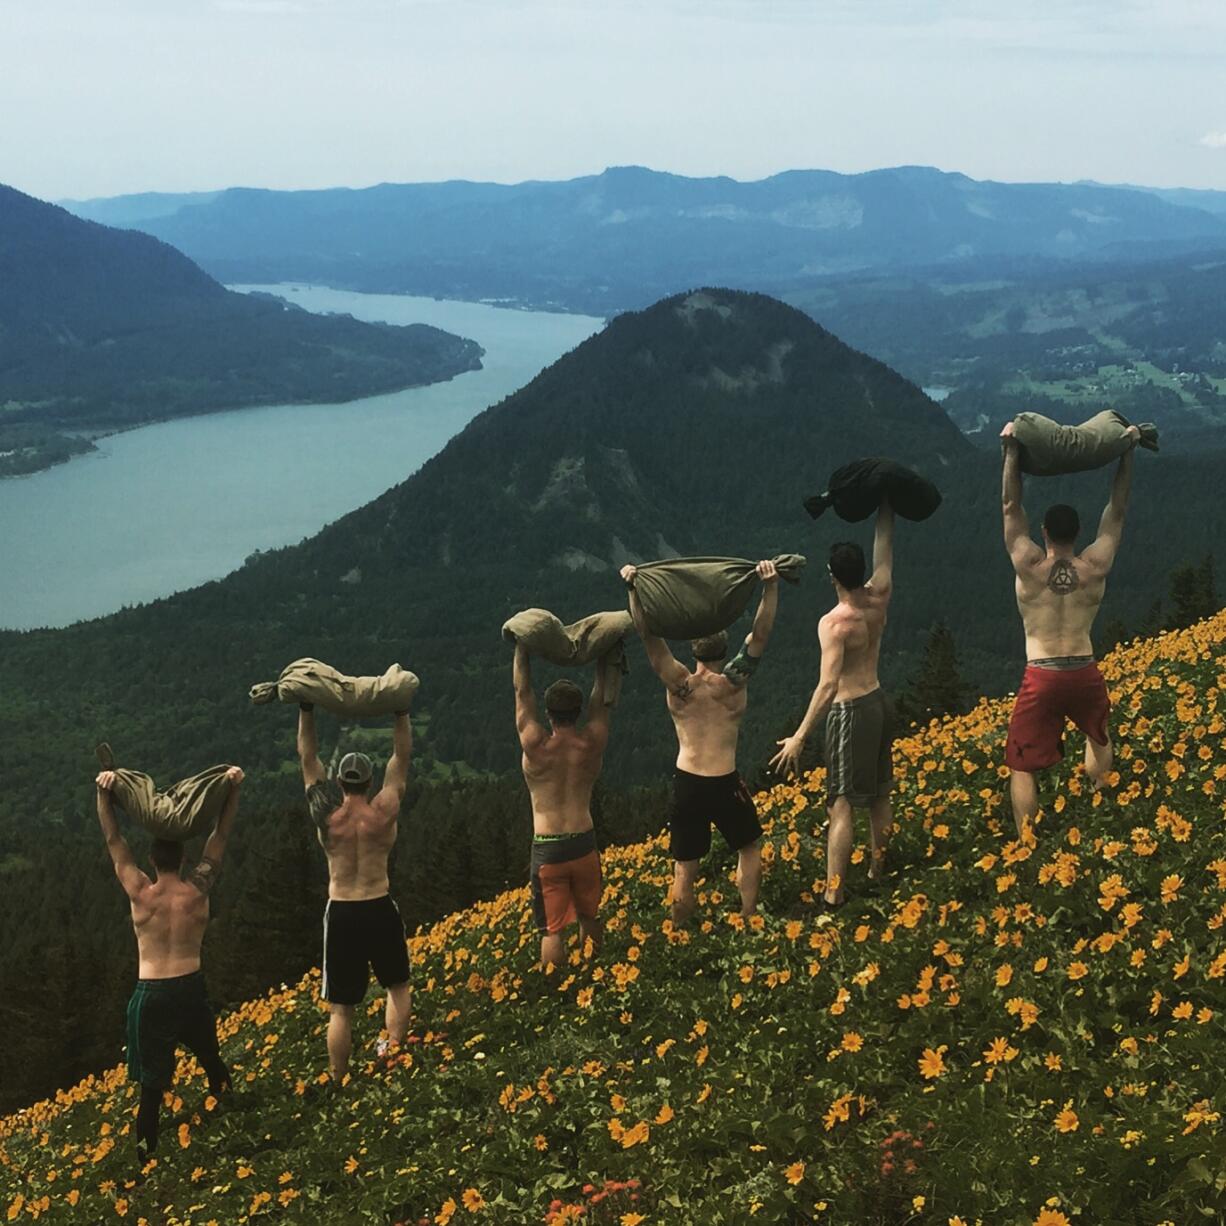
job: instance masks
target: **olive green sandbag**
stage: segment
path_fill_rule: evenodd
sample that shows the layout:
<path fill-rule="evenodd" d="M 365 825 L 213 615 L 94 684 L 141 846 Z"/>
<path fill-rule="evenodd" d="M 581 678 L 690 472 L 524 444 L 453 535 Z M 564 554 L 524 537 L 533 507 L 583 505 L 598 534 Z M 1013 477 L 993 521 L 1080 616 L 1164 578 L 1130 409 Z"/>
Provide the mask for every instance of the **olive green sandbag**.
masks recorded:
<path fill-rule="evenodd" d="M 1025 474 L 1048 476 L 1081 472 L 1103 467 L 1118 459 L 1133 447 L 1133 441 L 1127 432 L 1131 423 L 1115 410 L 1105 410 L 1077 426 L 1062 425 L 1040 414 L 1025 411 L 1015 416 L 1013 436 L 1020 445 L 1020 467 Z M 1158 429 L 1151 422 L 1139 425 L 1140 433 L 1139 445 L 1153 451 L 1158 451 Z"/>
<path fill-rule="evenodd" d="M 219 764 L 208 768 L 159 792 L 150 776 L 138 771 L 122 768 L 114 769 L 115 781 L 111 790 L 114 801 L 133 820 L 154 837 L 180 842 L 210 831 L 215 824 L 230 794 L 232 785 L 227 776 L 229 765 Z"/>
<path fill-rule="evenodd" d="M 634 582 L 649 633 L 665 639 L 691 639 L 717 633 L 730 627 L 747 608 L 758 582 L 755 561 L 726 557 L 698 557 L 662 560 L 638 565 Z M 782 554 L 773 559 L 781 579 L 796 584 L 807 559 L 798 554 Z"/>
<path fill-rule="evenodd" d="M 416 675 L 393 663 L 381 676 L 350 677 L 313 658 L 301 658 L 286 666 L 276 682 L 257 683 L 250 688 L 250 700 L 257 705 L 279 700 L 285 703 L 311 703 L 333 714 L 354 718 L 383 716 L 408 709 L 420 684 Z"/>
<path fill-rule="evenodd" d="M 615 705 L 620 695 L 622 678 L 628 670 L 625 657 L 624 637 L 634 627 L 630 613 L 623 611 L 607 611 L 594 614 L 565 626 L 556 615 L 544 609 L 532 608 L 518 613 L 503 624 L 502 635 L 507 642 L 523 645 L 528 652 L 560 667 L 582 666 L 596 660 L 604 671 L 604 700 L 606 705 Z"/>

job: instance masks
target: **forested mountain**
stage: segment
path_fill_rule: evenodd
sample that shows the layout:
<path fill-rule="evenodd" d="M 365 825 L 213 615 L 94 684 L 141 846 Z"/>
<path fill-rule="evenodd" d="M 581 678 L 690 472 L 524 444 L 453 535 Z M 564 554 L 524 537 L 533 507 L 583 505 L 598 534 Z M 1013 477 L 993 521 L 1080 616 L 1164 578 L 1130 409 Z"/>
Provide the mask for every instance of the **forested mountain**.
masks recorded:
<path fill-rule="evenodd" d="M 1107 253 L 1113 245 L 1156 242 L 1226 246 L 1226 220 L 1199 208 L 1173 203 L 1145 191 L 1081 184 L 1009 184 L 979 181 L 927 167 L 899 167 L 852 175 L 816 170 L 793 170 L 753 183 L 723 177 L 696 179 L 630 166 L 563 182 L 384 184 L 369 188 L 290 192 L 232 188 L 199 203 L 168 196 L 164 216 L 153 216 L 146 197 L 74 204 L 88 215 L 121 218 L 175 245 L 224 281 L 312 280 L 344 288 L 501 299 L 601 313 L 640 307 L 660 296 L 695 284 L 718 283 L 769 291 L 790 280 L 851 270 L 956 261 L 985 254 L 1073 257 Z"/>
<path fill-rule="evenodd" d="M 345 399 L 448 378 L 479 365 L 481 350 L 476 343 L 424 325 L 397 327 L 305 312 L 277 299 L 231 293 L 178 251 L 145 234 L 85 222 L 61 209 L 0 185 L 0 403 L 5 409 L 0 434 L 0 476 L 41 466 L 81 435 L 183 414 L 252 404 Z"/>
<path fill-rule="evenodd" d="M 974 431 L 982 415 L 1003 417 L 1028 407 L 1066 421 L 1080 421 L 1107 403 L 1137 420 L 1156 420 L 1164 429 L 1167 444 L 1186 450 L 1226 445 L 1226 256 L 1169 256 L 1111 262 L 992 257 L 941 266 L 805 280 L 780 289 L 780 295 L 856 345 L 922 385 L 954 392 L 943 406 L 961 427 Z"/>
<path fill-rule="evenodd" d="M 250 707 L 245 691 L 299 655 L 314 655 L 355 673 L 379 672 L 394 659 L 420 673 L 414 801 L 405 819 L 396 870 L 416 923 L 521 879 L 526 863 L 527 802 L 517 777 L 508 649 L 498 633 L 503 619 L 528 605 L 550 607 L 565 620 L 624 605 L 619 563 L 675 553 L 762 556 L 797 550 L 812 560 L 799 588 L 783 591 L 776 637 L 752 687 L 741 762 L 752 779 L 777 739 L 796 725 L 818 673 L 814 620 L 832 601 L 822 562 L 833 539 L 870 540 L 870 526 L 808 520 L 800 505 L 840 462 L 865 454 L 892 454 L 927 472 L 946 493 L 933 520 L 898 527 L 897 592 L 883 658 L 889 685 L 916 672 L 930 625 L 941 617 L 950 625 L 965 676 L 980 690 L 1004 691 L 1016 679 L 1021 649 L 1009 567 L 999 543 L 998 466 L 970 445 L 939 407 L 889 368 L 849 348 L 801 312 L 761 295 L 706 289 L 670 298 L 643 312 L 625 314 L 471 424 L 413 477 L 301 545 L 258 556 L 225 580 L 66 630 L 0 633 L 0 926 L 17 934 L 0 967 L 4 982 L 38 985 L 0 1002 L 0 1027 L 29 1036 L 8 1049 L 0 1081 L 28 1099 L 51 1078 L 78 1076 L 118 1043 L 117 1019 L 133 957 L 122 899 L 112 882 L 92 817 L 93 742 L 110 739 L 120 760 L 169 781 L 215 761 L 238 761 L 249 773 L 242 820 L 221 896 L 219 933 L 262 933 L 214 965 L 214 991 L 230 1001 L 305 968 L 315 953 L 321 861 L 308 836 L 294 758 L 292 709 Z M 1136 630 L 1175 565 L 1208 555 L 1217 535 L 1202 506 L 1220 479 L 1220 458 L 1178 459 L 1141 455 L 1128 538 L 1103 614 Z M 613 727 L 600 814 L 604 839 L 638 837 L 664 824 L 661 795 L 625 791 L 666 779 L 676 748 L 659 684 L 632 643 L 629 675 Z M 1110 478 L 1094 473 L 1072 482 L 1031 482 L 1034 504 L 1071 496 L 1092 527 Z M 354 730 L 322 720 L 323 756 L 357 744 L 385 753 L 386 728 Z M 83 1013 L 78 977 L 109 986 Z"/>

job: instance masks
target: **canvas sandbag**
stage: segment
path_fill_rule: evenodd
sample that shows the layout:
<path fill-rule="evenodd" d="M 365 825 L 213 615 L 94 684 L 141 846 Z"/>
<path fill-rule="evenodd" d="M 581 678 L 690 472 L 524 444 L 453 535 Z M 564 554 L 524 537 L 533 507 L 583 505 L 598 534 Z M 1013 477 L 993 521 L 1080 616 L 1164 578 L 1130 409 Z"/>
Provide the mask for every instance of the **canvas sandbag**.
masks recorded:
<path fill-rule="evenodd" d="M 717 633 L 730 627 L 747 608 L 758 580 L 755 561 L 726 557 L 699 557 L 662 560 L 638 565 L 634 582 L 649 633 L 667 639 L 691 639 Z M 800 554 L 781 554 L 773 560 L 781 578 L 795 584 L 806 561 Z"/>
<path fill-rule="evenodd" d="M 111 790 L 115 804 L 133 820 L 154 837 L 180 842 L 209 832 L 215 824 L 230 794 L 232 784 L 226 774 L 230 768 L 226 763 L 207 768 L 159 793 L 151 776 L 138 771 L 122 768 L 114 769 L 115 780 Z"/>
<path fill-rule="evenodd" d="M 506 621 L 502 628 L 502 636 L 507 642 L 523 645 L 529 653 L 561 667 L 582 666 L 596 660 L 604 671 L 604 700 L 606 705 L 615 705 L 619 697 L 623 677 L 628 670 L 625 656 L 624 637 L 634 624 L 628 612 L 610 611 L 594 614 L 565 626 L 555 614 L 543 609 L 533 608 L 522 611 Z"/>
<path fill-rule="evenodd" d="M 1022 412 L 1015 417 L 1013 435 L 1020 447 L 1020 468 L 1029 475 L 1046 476 L 1083 472 L 1103 467 L 1115 461 L 1132 448 L 1134 442 L 1127 432 L 1131 423 L 1115 410 L 1104 410 L 1077 426 L 1062 425 L 1038 413 Z M 1158 429 L 1151 422 L 1139 425 L 1140 434 L 1139 445 L 1152 451 L 1158 451 Z"/>
<path fill-rule="evenodd" d="M 818 518 L 830 507 L 840 519 L 850 522 L 860 522 L 876 512 L 886 498 L 898 516 L 918 522 L 929 518 L 941 504 L 941 494 L 933 483 L 906 466 L 885 457 L 870 457 L 854 461 L 837 469 L 829 478 L 826 490 L 805 500 L 804 507 L 813 518 Z"/>
<path fill-rule="evenodd" d="M 250 700 L 257 705 L 278 700 L 285 703 L 311 703 L 333 714 L 352 718 L 377 717 L 407 710 L 420 684 L 416 675 L 397 664 L 392 665 L 380 676 L 350 677 L 313 658 L 301 658 L 286 666 L 276 682 L 257 683 L 250 688 Z"/>

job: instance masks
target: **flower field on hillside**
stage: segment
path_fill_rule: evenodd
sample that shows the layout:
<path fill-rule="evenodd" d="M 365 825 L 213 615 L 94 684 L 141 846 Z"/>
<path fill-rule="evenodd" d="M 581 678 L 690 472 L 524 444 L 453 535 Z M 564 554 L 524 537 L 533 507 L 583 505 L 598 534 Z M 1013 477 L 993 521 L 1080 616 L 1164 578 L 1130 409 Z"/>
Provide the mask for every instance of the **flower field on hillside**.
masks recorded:
<path fill-rule="evenodd" d="M 224 1017 L 222 1053 L 234 1068 L 237 1092 L 213 1102 L 192 1060 L 181 1063 L 156 1159 L 139 1170 L 131 1135 L 137 1093 L 117 1069 L 0 1122 L 0 1222 L 240 1223 L 592 1224 L 894 1223 L 1025 1226 L 1194 1223 L 1226 1220 L 1226 1056 L 1226 616 L 1118 650 L 1104 664 L 1115 704 L 1116 772 L 1100 793 L 1089 788 L 1074 755 L 1052 775 L 1033 846 L 1014 840 L 1002 761 L 1007 702 L 989 702 L 898 743 L 897 825 L 884 892 L 866 896 L 864 848 L 857 850 L 846 907 L 831 917 L 814 905 L 825 867 L 821 773 L 758 796 L 767 836 L 762 915 L 742 923 L 725 860 L 711 863 L 693 928 L 674 932 L 663 906 L 671 868 L 663 839 L 605 853 L 607 941 L 598 959 L 573 958 L 552 980 L 532 968 L 537 943 L 522 890 L 456 915 L 411 939 L 418 1017 L 409 1041 L 389 1060 L 375 1059 L 381 1002 L 372 996 L 348 1085 L 328 1084 L 317 974 Z"/>

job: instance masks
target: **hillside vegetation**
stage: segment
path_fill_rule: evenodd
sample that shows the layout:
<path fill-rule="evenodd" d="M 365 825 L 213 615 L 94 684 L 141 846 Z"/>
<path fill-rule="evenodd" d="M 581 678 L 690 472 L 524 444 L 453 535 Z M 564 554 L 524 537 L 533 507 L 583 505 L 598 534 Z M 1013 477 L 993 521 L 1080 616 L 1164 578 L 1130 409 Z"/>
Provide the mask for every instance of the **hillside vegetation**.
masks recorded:
<path fill-rule="evenodd" d="M 669 865 L 661 838 L 605 855 L 607 946 L 593 961 L 576 950 L 554 982 L 531 968 L 536 943 L 523 891 L 513 891 L 420 932 L 410 941 L 419 1016 L 408 1043 L 386 1063 L 374 1059 L 379 1000 L 372 1000 L 349 1084 L 327 1085 L 317 974 L 248 1004 L 222 1020 L 223 1054 L 236 1070 L 237 1093 L 215 1104 L 192 1060 L 181 1063 L 158 1158 L 138 1173 L 130 1134 L 136 1093 L 115 1069 L 0 1122 L 1 1210 L 10 1221 L 173 1223 L 182 1226 L 253 1221 L 417 1223 L 832 1223 L 1147 1224 L 1220 1220 L 1226 1204 L 1221 1115 L 1226 1093 L 1220 1050 L 1226 995 L 1226 683 L 1226 615 L 1115 651 L 1104 664 L 1114 700 L 1119 769 L 1097 795 L 1071 767 L 1053 779 L 1033 847 L 1013 840 L 1001 761 L 1008 702 L 990 701 L 898 744 L 897 826 L 886 893 L 866 899 L 860 849 L 847 907 L 832 918 L 814 907 L 823 865 L 821 771 L 758 795 L 767 832 L 763 914 L 747 926 L 733 913 L 728 861 L 709 863 L 695 928 L 676 932 L 663 916 Z"/>
<path fill-rule="evenodd" d="M 309 313 L 276 298 L 228 291 L 175 249 L 146 235 L 83 221 L 64 210 L 0 185 L 0 477 L 32 471 L 88 448 L 82 438 L 155 420 L 250 405 L 343 400 L 446 379 L 480 366 L 481 348 L 476 343 L 422 324 L 401 327 Z"/>

